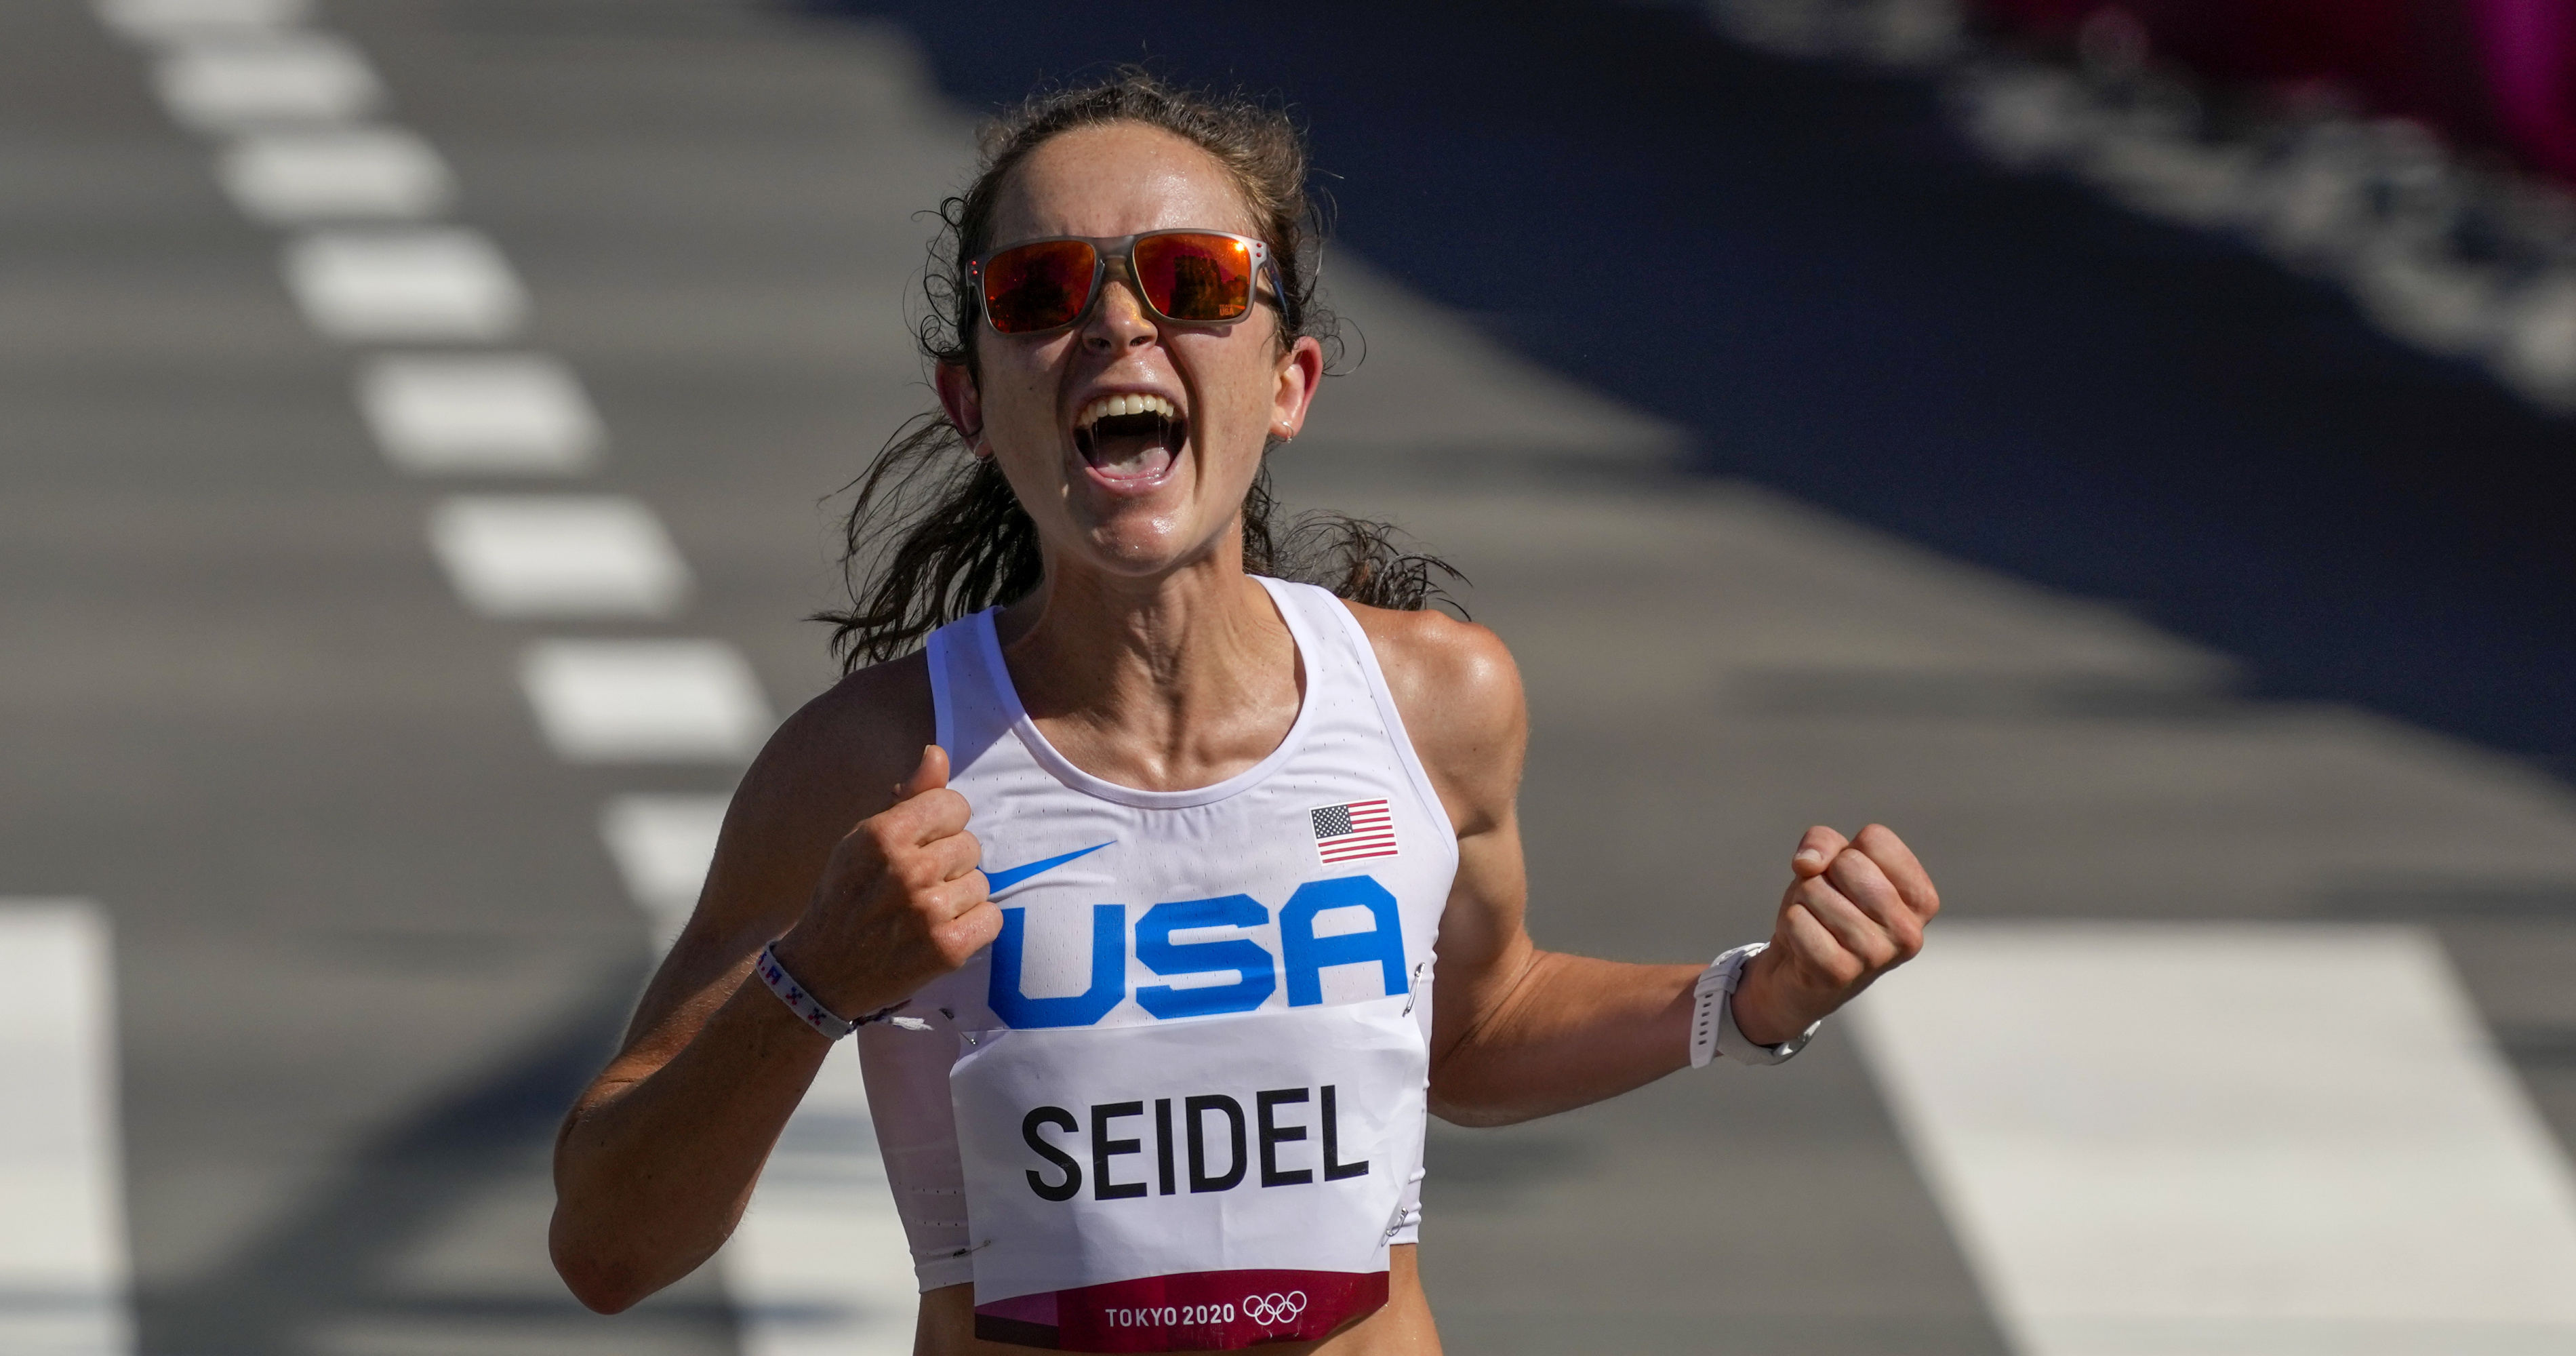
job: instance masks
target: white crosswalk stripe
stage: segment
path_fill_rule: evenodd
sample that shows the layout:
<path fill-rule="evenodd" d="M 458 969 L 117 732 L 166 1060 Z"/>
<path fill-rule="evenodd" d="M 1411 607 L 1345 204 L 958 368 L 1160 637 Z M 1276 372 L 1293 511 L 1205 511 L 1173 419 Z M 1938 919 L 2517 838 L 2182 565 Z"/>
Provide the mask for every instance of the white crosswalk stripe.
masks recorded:
<path fill-rule="evenodd" d="M 425 140 L 400 128 L 374 127 L 270 132 L 239 138 L 218 158 L 218 179 L 244 215 L 275 225 L 321 220 L 422 217 L 445 209 L 453 197 L 453 177 L 442 158 Z"/>
<path fill-rule="evenodd" d="M 13 1356 L 123 1356 L 133 1345 L 115 1094 L 117 1082 L 109 936 L 95 907 L 80 901 L 0 899 L 0 1091 L 0 1274 L 0 1351 Z"/>
<path fill-rule="evenodd" d="M 311 325 L 326 337 L 352 341 L 473 341 L 506 338 L 522 324 L 528 308 L 527 294 L 503 255 L 481 234 L 453 227 L 322 231 L 301 236 L 287 246 L 282 263 L 289 289 Z"/>
<path fill-rule="evenodd" d="M 2435 939 L 2416 929 L 2299 925 L 2104 924 L 1945 924 L 1922 958 L 1872 991 L 1853 1011 L 1872 1065 L 2016 1348 L 2025 1356 L 2328 1356 L 2518 1356 L 2576 1349 L 2576 1181 L 2513 1076 L 2493 1050 Z"/>
<path fill-rule="evenodd" d="M 729 644 L 710 640 L 551 640 L 534 643 L 522 656 L 521 679 L 549 744 L 560 757 L 576 763 L 737 762 L 749 758 L 776 722 L 744 656 Z"/>
<path fill-rule="evenodd" d="M 729 797 L 721 795 L 629 794 L 616 796 L 603 806 L 600 825 L 602 838 L 630 896 L 651 923 L 659 945 L 666 948 L 695 908 L 714 853 Z"/>
<path fill-rule="evenodd" d="M 155 76 L 156 88 L 173 119 L 206 132 L 232 132 L 273 125 L 340 121 L 370 114 L 383 102 L 383 87 L 362 54 L 352 45 L 337 37 L 284 29 L 268 35 L 211 37 L 175 45 L 164 57 Z"/>
<path fill-rule="evenodd" d="M 311 0 L 97 0 L 96 10 L 108 27 L 136 41 L 157 42 L 216 36 L 243 36 L 301 22 L 311 15 Z"/>
<path fill-rule="evenodd" d="M 600 421 L 572 370 L 550 357 L 528 354 L 394 356 L 375 359 L 362 368 L 356 382 L 359 407 L 384 455 L 401 470 L 421 474 L 572 475 L 594 467 L 605 440 Z"/>
<path fill-rule="evenodd" d="M 640 501 L 620 496 L 477 496 L 443 499 L 430 513 L 430 536 L 437 554 L 466 605 L 485 615 L 504 618 L 583 615 L 658 616 L 675 611 L 690 590 L 690 574 L 658 518 Z"/>

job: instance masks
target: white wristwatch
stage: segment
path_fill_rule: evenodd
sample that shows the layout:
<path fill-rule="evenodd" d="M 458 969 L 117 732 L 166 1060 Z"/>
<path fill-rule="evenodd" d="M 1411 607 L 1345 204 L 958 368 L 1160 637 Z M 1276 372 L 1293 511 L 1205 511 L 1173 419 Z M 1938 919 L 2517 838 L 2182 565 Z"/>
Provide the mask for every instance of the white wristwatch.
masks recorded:
<path fill-rule="evenodd" d="M 1707 1066 L 1719 1053 L 1744 1064 L 1777 1065 L 1796 1055 L 1811 1040 L 1821 1025 L 1821 1019 L 1787 1041 L 1768 1046 L 1753 1043 L 1735 1024 L 1730 1001 L 1746 965 L 1766 948 L 1768 943 L 1752 943 L 1725 951 L 1710 964 L 1697 982 L 1691 1032 L 1691 1065 L 1695 1068 Z"/>

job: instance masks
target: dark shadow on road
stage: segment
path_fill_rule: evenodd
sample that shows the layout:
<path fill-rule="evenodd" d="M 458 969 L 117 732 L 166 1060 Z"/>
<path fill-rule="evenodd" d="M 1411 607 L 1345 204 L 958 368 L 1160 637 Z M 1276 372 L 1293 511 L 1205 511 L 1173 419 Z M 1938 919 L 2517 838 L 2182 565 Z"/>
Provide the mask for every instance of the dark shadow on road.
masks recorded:
<path fill-rule="evenodd" d="M 1951 137 L 1929 83 L 1788 63 L 1723 42 L 1691 10 L 1583 2 L 1527 9 L 1321 0 L 1307 5 L 943 5 L 914 0 L 818 0 L 824 12 L 894 18 L 924 43 L 946 92 L 986 110 L 1056 78 L 1147 55 L 1166 75 L 1287 95 L 1301 106 L 1343 209 L 1342 237 L 1422 291 L 1479 318 L 1519 350 L 1692 431 L 1699 470 L 1752 477 L 1904 537 L 2045 584 L 2113 603 L 2243 660 L 2257 695 L 2351 701 L 2576 773 L 2576 539 L 2562 525 L 2576 494 L 2576 427 L 2537 414 L 2469 367 L 2424 356 L 2376 333 L 2343 298 L 2230 242 L 2141 219 L 2070 185 L 1994 172 Z"/>
<path fill-rule="evenodd" d="M 286 1356 L 347 1350 L 390 1328 L 439 1339 L 451 1351 L 735 1349 L 734 1316 L 710 1278 L 692 1278 L 634 1312 L 655 1315 L 650 1337 L 587 1312 L 565 1291 L 533 1296 L 446 1289 L 398 1274 L 436 1229 L 455 1214 L 545 1175 L 555 1130 L 567 1108 L 615 1047 L 630 1008 L 635 976 L 621 973 L 600 986 L 600 999 L 530 1039 L 496 1065 L 357 1149 L 344 1172 L 249 1243 L 228 1253 L 225 1266 L 184 1286 L 145 1289 L 137 1298 L 141 1351 L 199 1356 Z"/>

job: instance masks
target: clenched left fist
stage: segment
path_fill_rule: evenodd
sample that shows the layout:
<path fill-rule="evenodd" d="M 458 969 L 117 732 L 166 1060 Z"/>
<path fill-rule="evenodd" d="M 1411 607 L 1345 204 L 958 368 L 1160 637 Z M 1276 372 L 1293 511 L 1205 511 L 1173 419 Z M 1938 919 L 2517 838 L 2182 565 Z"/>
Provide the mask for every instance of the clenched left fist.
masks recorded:
<path fill-rule="evenodd" d="M 1769 1045 L 1786 1041 L 1849 1001 L 1882 974 L 1918 954 L 1924 942 L 1924 927 L 1940 910 L 1936 888 L 1912 852 L 1892 831 L 1874 823 L 1849 840 L 1827 826 L 1808 829 L 1792 859 L 1792 881 L 1785 893 L 1768 948 L 1748 964 L 1732 1001 L 1736 1025 L 1753 1043 Z"/>

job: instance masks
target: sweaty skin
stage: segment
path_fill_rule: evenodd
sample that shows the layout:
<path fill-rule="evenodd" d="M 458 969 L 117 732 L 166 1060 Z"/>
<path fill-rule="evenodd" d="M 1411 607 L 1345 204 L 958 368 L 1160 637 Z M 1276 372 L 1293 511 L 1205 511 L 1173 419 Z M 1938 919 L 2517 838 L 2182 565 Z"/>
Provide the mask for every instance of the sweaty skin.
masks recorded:
<path fill-rule="evenodd" d="M 766 1157 L 830 1046 L 748 975 L 754 955 L 773 938 L 787 967 L 835 1012 L 873 1012 L 966 962 L 998 932 L 963 798 L 947 788 L 948 755 L 934 746 L 928 671 L 919 654 L 855 673 L 790 717 L 748 773 L 727 818 L 700 905 L 641 1001 L 623 1047 L 570 1113 L 558 1140 L 552 1256 L 576 1296 L 599 1311 L 622 1310 L 703 1264 L 735 1227 Z M 1282 741 L 1303 690 L 1293 642 L 1266 593 L 1242 572 L 1240 507 L 1268 440 L 1300 431 L 1323 367 L 1313 339 L 1282 344 L 1271 308 L 1230 329 L 1163 324 L 1114 278 L 1082 322 L 1052 336 L 978 335 L 978 371 L 940 369 L 941 399 L 975 453 L 997 460 L 1040 532 L 1045 581 L 999 620 L 1009 675 L 1046 739 L 1083 770 L 1118 784 L 1161 791 L 1211 785 L 1255 765 Z M 1524 929 L 1526 884 L 1514 806 L 1526 742 L 1526 706 L 1512 657 L 1491 631 L 1441 615 L 1354 607 L 1461 846 L 1437 948 L 1430 1110 L 1460 1125 L 1506 1124 L 1610 1098 L 1687 1066 L 1692 991 L 1704 963 L 1635 966 L 1537 950 Z M 1783 1041 L 1919 950 L 1938 895 L 1905 844 L 1875 824 L 1849 839 L 1819 825 L 1797 845 L 1771 941 L 1734 998 L 1737 1024 L 1758 1043 Z M 993 242 L 1188 227 L 1257 233 L 1239 194 L 1216 162 L 1186 140 L 1119 123 L 1060 134 L 1030 155 L 1005 188 Z M 1102 394 L 1162 394 L 1183 414 L 1185 443 L 1157 475 L 1103 474 L 1078 449 L 1072 421 Z M 1410 1247 L 1396 1248 L 1387 1306 L 1325 1340 L 1276 1350 L 1373 1356 L 1440 1350 Z M 915 1349 L 926 1356 L 1024 1356 L 1028 1349 L 973 1338 L 969 1286 L 924 1294 Z"/>

